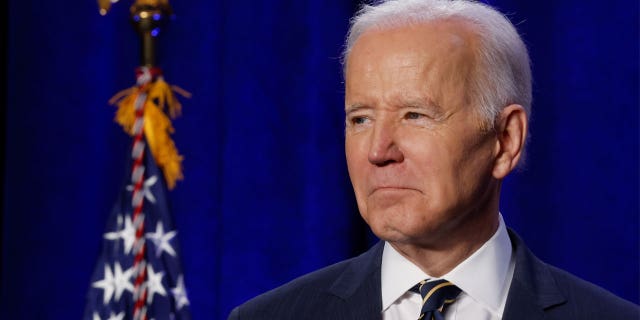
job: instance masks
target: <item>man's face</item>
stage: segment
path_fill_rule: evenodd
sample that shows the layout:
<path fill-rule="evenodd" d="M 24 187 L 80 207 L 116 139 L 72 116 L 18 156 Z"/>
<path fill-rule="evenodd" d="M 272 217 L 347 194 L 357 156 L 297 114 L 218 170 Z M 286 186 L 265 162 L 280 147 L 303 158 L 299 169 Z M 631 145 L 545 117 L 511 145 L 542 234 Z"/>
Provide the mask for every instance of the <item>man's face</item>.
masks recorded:
<path fill-rule="evenodd" d="M 348 168 L 361 214 L 377 236 L 391 242 L 431 245 L 453 230 L 483 214 L 499 188 L 499 183 L 491 176 L 497 144 L 495 135 L 482 130 L 484 122 L 474 111 L 475 105 L 469 94 L 468 80 L 474 75 L 476 37 L 464 23 L 439 21 L 434 23 L 384 30 L 367 31 L 357 40 L 348 57 L 346 72 L 346 137 L 345 145 Z"/>

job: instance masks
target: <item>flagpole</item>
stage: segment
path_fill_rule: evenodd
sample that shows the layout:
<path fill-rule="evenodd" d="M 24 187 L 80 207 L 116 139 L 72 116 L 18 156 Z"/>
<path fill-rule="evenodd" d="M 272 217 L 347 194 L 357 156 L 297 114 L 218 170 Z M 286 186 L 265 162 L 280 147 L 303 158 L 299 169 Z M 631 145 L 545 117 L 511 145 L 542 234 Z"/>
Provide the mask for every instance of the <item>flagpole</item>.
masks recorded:
<path fill-rule="evenodd" d="M 172 10 L 167 0 L 163 1 L 157 0 L 153 1 L 147 0 L 148 1 L 137 0 L 130 8 L 132 21 L 136 30 L 141 37 L 141 66 L 152 67 L 156 66 L 156 56 L 155 54 L 156 38 L 160 31 L 160 29 L 168 20 L 172 13 Z"/>
<path fill-rule="evenodd" d="M 164 233 L 164 228 L 171 225 L 170 221 L 157 210 L 157 195 L 164 195 L 164 188 L 173 189 L 177 181 L 182 179 L 182 158 L 170 136 L 175 131 L 170 120 L 180 114 L 181 104 L 175 96 L 174 91 L 188 97 L 189 93 L 165 82 L 161 69 L 156 66 L 156 40 L 161 28 L 173 14 L 168 0 L 136 0 L 130 8 L 130 19 L 141 40 L 140 64 L 136 69 L 136 85 L 116 94 L 109 102 L 118 106 L 115 119 L 133 139 L 131 154 L 132 163 L 130 180 L 126 188 L 128 197 L 121 199 L 126 204 L 118 204 L 116 208 L 127 208 L 125 212 L 115 212 L 109 221 L 115 221 L 117 214 L 130 217 L 123 230 L 120 221 L 115 231 L 105 234 L 105 242 L 110 245 L 121 238 L 125 242 L 123 255 L 128 259 L 120 260 L 120 250 L 111 250 L 105 253 L 105 265 L 98 266 L 96 281 L 92 283 L 91 302 L 87 304 L 85 318 L 100 319 L 101 315 L 110 315 L 109 319 L 133 314 L 133 320 L 145 320 L 159 316 L 155 296 L 161 296 L 175 303 L 169 313 L 160 316 L 175 316 L 179 313 L 189 319 L 188 300 L 184 287 L 184 282 L 179 261 L 175 260 L 177 252 L 167 242 L 177 234 L 175 230 Z M 117 304 L 122 297 L 122 290 L 132 292 L 132 301 L 128 299 L 127 306 L 133 305 L 133 309 L 122 310 Z M 101 15 L 105 15 L 116 0 L 98 0 Z M 156 233 L 145 231 L 145 224 L 156 225 Z M 155 255 L 148 255 L 147 241 L 153 244 L 151 248 L 155 248 Z M 102 290 L 102 304 L 95 296 Z M 133 253 L 133 261 L 131 268 L 127 267 L 131 257 Z M 173 264 L 172 269 L 166 269 L 164 264 Z M 166 296 L 170 287 L 173 297 Z M 123 272 L 121 267 L 123 263 L 127 269 Z M 100 273 L 104 278 L 98 281 Z M 162 279 L 166 275 L 166 285 Z M 115 273 L 111 272 L 111 264 Z"/>
<path fill-rule="evenodd" d="M 181 105 L 173 92 L 188 98 L 192 94 L 176 86 L 166 83 L 162 74 L 162 70 L 156 65 L 156 39 L 160 33 L 161 27 L 167 23 L 173 12 L 168 0 L 137 0 L 130 8 L 130 19 L 141 40 L 140 65 L 136 71 L 137 85 L 131 88 L 123 90 L 115 95 L 109 102 L 118 105 L 118 111 L 115 119 L 129 135 L 135 138 L 136 121 L 135 112 L 136 98 L 143 94 L 148 96 L 144 109 L 144 137 L 158 165 L 163 172 L 168 189 L 173 189 L 177 181 L 183 179 L 181 163 L 183 159 L 170 136 L 175 131 L 170 121 L 181 114 Z M 106 15 L 110 8 L 113 0 L 98 0 L 101 15 Z"/>
<path fill-rule="evenodd" d="M 160 28 L 168 19 L 171 9 L 167 1 L 147 0 L 148 1 L 137 0 L 130 8 L 132 22 L 141 39 L 141 67 L 137 73 L 137 83 L 141 90 L 135 100 L 134 106 L 137 125 L 134 125 L 134 142 L 132 153 L 134 160 L 134 165 L 131 178 L 134 188 L 132 197 L 133 219 L 136 230 L 136 243 L 134 251 L 135 258 L 133 267 L 134 287 L 133 294 L 134 302 L 133 319 L 138 320 L 144 320 L 148 319 L 146 301 L 149 294 L 147 284 L 147 262 L 145 258 L 146 244 L 144 236 L 144 216 L 142 209 L 144 201 L 143 188 L 145 167 L 143 166 L 144 146 L 143 133 L 144 109 L 147 98 L 147 86 L 157 78 L 159 72 L 152 72 L 156 64 L 156 56 L 155 52 L 156 38 L 159 34 Z"/>

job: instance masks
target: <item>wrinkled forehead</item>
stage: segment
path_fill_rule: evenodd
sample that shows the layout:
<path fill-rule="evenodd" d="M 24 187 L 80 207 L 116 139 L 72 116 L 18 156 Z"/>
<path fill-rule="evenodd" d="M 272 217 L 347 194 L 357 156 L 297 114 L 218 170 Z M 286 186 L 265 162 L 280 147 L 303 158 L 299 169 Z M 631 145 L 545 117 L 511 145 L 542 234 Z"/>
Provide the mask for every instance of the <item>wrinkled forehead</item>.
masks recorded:
<path fill-rule="evenodd" d="M 391 24 L 375 24 L 370 26 L 354 39 L 352 45 L 346 53 L 343 61 L 345 73 L 351 61 L 352 53 L 366 41 L 369 47 L 374 47 L 376 42 L 382 47 L 388 45 L 393 39 L 402 40 L 395 43 L 396 46 L 401 45 L 412 46 L 412 50 L 422 53 L 431 53 L 436 54 L 466 51 L 468 55 L 473 56 L 480 45 L 481 26 L 467 19 L 459 17 L 448 17 L 419 22 L 410 22 Z"/>
<path fill-rule="evenodd" d="M 353 92 L 354 85 L 362 90 L 363 82 L 369 82 L 374 85 L 377 79 L 394 86 L 385 88 L 386 92 L 397 91 L 397 96 L 420 90 L 436 103 L 451 106 L 465 103 L 469 96 L 467 88 L 468 82 L 474 75 L 478 38 L 476 33 L 469 24 L 459 20 L 447 19 L 390 28 L 373 28 L 366 31 L 356 40 L 347 58 L 345 73 L 346 92 Z"/>

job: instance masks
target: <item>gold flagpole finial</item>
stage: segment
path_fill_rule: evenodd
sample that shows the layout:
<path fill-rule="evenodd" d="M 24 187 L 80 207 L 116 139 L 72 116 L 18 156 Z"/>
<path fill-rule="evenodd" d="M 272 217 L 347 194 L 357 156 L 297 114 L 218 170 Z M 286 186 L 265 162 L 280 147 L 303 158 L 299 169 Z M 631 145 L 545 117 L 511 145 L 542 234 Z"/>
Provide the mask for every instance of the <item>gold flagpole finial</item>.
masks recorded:
<path fill-rule="evenodd" d="M 141 66 L 153 67 L 156 63 L 155 54 L 155 39 L 158 35 L 160 31 L 160 27 L 167 22 L 169 18 L 172 14 L 172 10 L 167 0 L 136 0 L 130 9 L 131 19 L 137 32 L 142 37 Z"/>
<path fill-rule="evenodd" d="M 119 0 L 97 0 L 99 8 L 99 12 L 102 16 L 106 15 L 109 10 L 110 10 L 112 3 L 115 3 Z"/>
<path fill-rule="evenodd" d="M 143 133 L 150 150 L 157 165 L 162 170 L 169 189 L 174 189 L 177 180 L 183 179 L 181 163 L 183 159 L 170 136 L 175 131 L 170 120 L 180 114 L 181 106 L 173 91 L 188 96 L 187 92 L 165 82 L 161 69 L 156 66 L 155 44 L 161 28 L 173 14 L 168 0 L 136 0 L 130 9 L 131 22 L 140 36 L 142 45 L 140 66 L 137 70 L 137 83 L 134 87 L 124 90 L 113 97 L 110 103 L 119 105 L 115 120 L 122 126 L 127 133 L 133 136 L 137 117 L 141 116 L 136 108 L 139 95 L 145 95 L 145 100 L 140 109 L 144 118 Z M 118 0 L 98 0 L 103 16 L 108 11 L 112 3 Z"/>

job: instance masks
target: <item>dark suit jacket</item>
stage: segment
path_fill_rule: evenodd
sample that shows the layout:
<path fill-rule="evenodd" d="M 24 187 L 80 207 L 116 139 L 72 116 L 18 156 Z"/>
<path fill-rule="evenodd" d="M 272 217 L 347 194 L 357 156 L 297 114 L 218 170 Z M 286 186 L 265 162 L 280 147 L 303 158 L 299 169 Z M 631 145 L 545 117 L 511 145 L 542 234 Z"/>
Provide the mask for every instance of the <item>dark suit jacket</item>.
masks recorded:
<path fill-rule="evenodd" d="M 384 242 L 380 242 L 360 256 L 340 262 L 296 279 L 280 287 L 263 294 L 234 309 L 229 316 L 229 320 L 262 319 L 381 319 L 381 279 L 380 270 Z M 551 319 L 577 319 L 581 320 L 640 319 L 640 307 L 627 301 L 617 297 L 603 289 L 576 277 L 562 270 L 546 264 L 535 257 L 518 236 L 510 230 L 509 234 L 514 249 L 515 261 L 515 269 L 503 316 L 507 320 Z"/>

